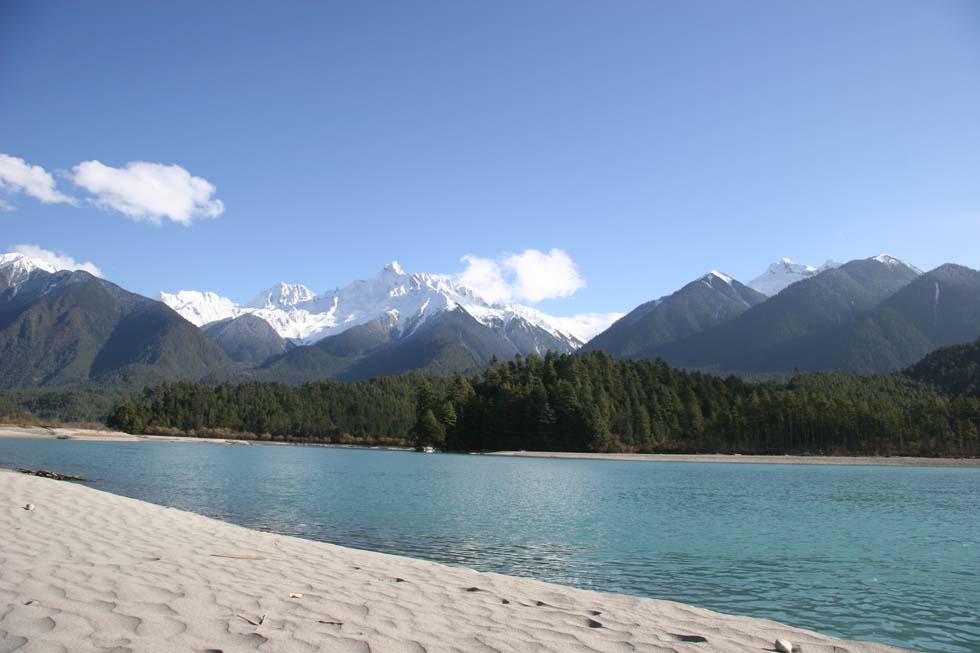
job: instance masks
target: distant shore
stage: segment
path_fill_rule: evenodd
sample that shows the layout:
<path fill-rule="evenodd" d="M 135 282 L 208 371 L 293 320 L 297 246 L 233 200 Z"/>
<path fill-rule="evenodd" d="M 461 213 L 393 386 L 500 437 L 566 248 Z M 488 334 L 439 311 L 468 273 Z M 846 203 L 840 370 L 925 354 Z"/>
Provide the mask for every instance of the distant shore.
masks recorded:
<path fill-rule="evenodd" d="M 497 456 L 563 459 L 584 459 L 630 461 L 693 463 L 785 464 L 794 465 L 829 465 L 951 467 L 980 468 L 980 459 L 966 458 L 893 457 L 877 456 L 822 456 L 711 454 L 659 454 L 613 453 L 538 452 L 530 451 L 500 451 L 485 454 Z"/>
<path fill-rule="evenodd" d="M 62 427 L 52 427 L 25 425 L 0 425 L 0 438 L 9 439 L 71 440 L 98 441 L 179 441 L 224 444 L 252 444 L 248 441 L 225 438 L 201 438 L 174 436 L 163 436 L 135 435 L 108 429 L 100 429 L 78 428 L 68 426 Z"/>
<path fill-rule="evenodd" d="M 65 426 L 53 427 L 30 425 L 0 425 L 0 439 L 68 440 L 89 441 L 172 442 L 208 444 L 279 446 L 298 446 L 388 450 L 403 451 L 412 449 L 405 447 L 307 442 L 286 442 L 228 437 L 207 437 L 176 435 L 155 435 L 133 434 L 107 429 L 96 429 Z"/>
<path fill-rule="evenodd" d="M 0 613 L 0 640 L 14 648 L 80 650 L 119 648 L 142 651 L 205 650 L 262 650 L 401 651 L 503 650 L 580 651 L 651 650 L 736 652 L 774 650 L 774 639 L 784 639 L 810 653 L 891 653 L 901 650 L 881 644 L 847 641 L 763 619 L 727 615 L 680 603 L 584 590 L 251 530 L 190 513 L 98 491 L 88 487 L 0 470 L 0 531 L 6 534 L 0 588 L 8 608 Z"/>
<path fill-rule="evenodd" d="M 813 465 L 893 466 L 980 468 L 980 458 L 952 458 L 861 456 L 740 455 L 736 454 L 660 454 L 513 451 L 498 451 L 479 454 L 490 456 L 513 457 L 661 462 Z M 18 425 L 0 425 L 0 439 L 80 440 L 90 441 L 175 442 L 207 444 L 298 446 L 406 451 L 408 448 L 360 445 L 306 443 L 290 443 L 243 439 L 164 435 L 134 435 L 118 431 L 85 428 Z"/>

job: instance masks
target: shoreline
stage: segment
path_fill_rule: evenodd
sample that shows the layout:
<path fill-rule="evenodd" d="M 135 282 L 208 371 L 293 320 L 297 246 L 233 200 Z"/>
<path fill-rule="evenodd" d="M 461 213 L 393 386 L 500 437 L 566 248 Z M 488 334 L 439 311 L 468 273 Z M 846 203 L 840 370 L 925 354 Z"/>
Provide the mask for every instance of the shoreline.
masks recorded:
<path fill-rule="evenodd" d="M 514 451 L 500 451 L 483 454 L 490 456 L 536 458 L 602 460 L 648 462 L 761 464 L 802 465 L 877 466 L 980 468 L 980 459 L 970 458 L 949 458 L 862 456 L 809 456 L 787 455 L 711 454 L 677 454 L 597 453 Z"/>
<path fill-rule="evenodd" d="M 443 650 L 730 651 L 773 650 L 774 639 L 786 639 L 809 653 L 833 653 L 835 646 L 853 653 L 895 653 L 904 649 L 868 642 L 847 641 L 763 619 L 728 615 L 675 602 L 591 591 L 251 530 L 188 512 L 135 500 L 74 484 L 0 470 L 0 529 L 9 535 L 4 546 L 0 590 L 8 609 L 0 612 L 2 639 L 28 648 L 64 646 L 68 651 L 118 647 L 142 651 L 226 649 L 364 651 Z M 684 641 L 681 635 L 703 637 L 704 641 Z"/>
<path fill-rule="evenodd" d="M 980 458 L 939 458 L 896 456 L 821 456 L 729 454 L 665 454 L 609 453 L 528 451 L 496 451 L 492 452 L 472 452 L 471 455 L 506 457 L 627 461 L 646 462 L 811 465 L 980 468 Z M 190 436 L 160 435 L 135 435 L 117 431 L 66 427 L 51 427 L 20 425 L 0 425 L 0 439 L 154 442 L 167 442 L 259 446 L 292 446 L 397 451 L 415 451 L 407 447 L 379 446 L 347 444 L 263 441 L 229 438 L 209 438 Z"/>
<path fill-rule="evenodd" d="M 192 436 L 131 434 L 107 429 L 92 429 L 69 427 L 51 427 L 27 425 L 0 425 L 0 439 L 59 440 L 93 441 L 140 442 L 174 442 L 208 444 L 261 446 L 296 446 L 400 451 L 414 451 L 410 448 L 378 445 L 361 445 L 332 443 L 302 442 L 282 442 L 247 439 L 239 439 L 232 437 L 213 438 Z"/>

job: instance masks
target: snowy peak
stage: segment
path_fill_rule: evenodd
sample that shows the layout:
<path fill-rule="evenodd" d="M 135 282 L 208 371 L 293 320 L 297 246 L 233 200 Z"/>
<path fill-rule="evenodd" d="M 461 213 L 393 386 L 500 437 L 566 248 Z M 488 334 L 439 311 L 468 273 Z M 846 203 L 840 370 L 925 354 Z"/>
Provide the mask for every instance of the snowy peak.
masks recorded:
<path fill-rule="evenodd" d="M 18 253 L 0 254 L 0 291 L 18 285 L 24 281 L 36 270 L 42 270 L 46 272 L 53 273 L 57 271 L 56 267 L 47 262 Z"/>
<path fill-rule="evenodd" d="M 303 285 L 281 283 L 261 293 L 245 306 L 238 305 L 228 299 L 211 292 L 183 291 L 171 294 L 161 293 L 161 299 L 186 319 L 199 326 L 212 322 L 250 313 L 268 322 L 282 337 L 307 344 L 341 333 L 351 328 L 382 319 L 396 337 L 404 337 L 415 333 L 432 317 L 446 311 L 463 310 L 486 327 L 508 334 L 512 324 L 523 321 L 539 332 L 542 342 L 557 341 L 566 352 L 577 349 L 585 340 L 577 334 L 590 330 L 568 318 L 556 318 L 526 306 L 490 304 L 448 275 L 406 272 L 395 260 L 386 265 L 372 278 L 355 281 L 340 289 L 317 295 Z M 523 343 L 529 342 L 525 333 Z"/>
<path fill-rule="evenodd" d="M 393 260 L 384 266 L 382 273 L 388 272 L 394 275 L 402 276 L 406 274 L 403 268 L 399 264 L 397 260 Z"/>
<path fill-rule="evenodd" d="M 260 293 L 248 303 L 248 307 L 259 309 L 286 309 L 314 299 L 315 293 L 302 284 L 290 284 L 282 282 Z"/>
<path fill-rule="evenodd" d="M 19 269 L 32 271 L 36 269 L 40 269 L 49 272 L 54 272 L 58 269 L 46 261 L 30 257 L 24 254 L 13 252 L 12 253 L 0 254 L 0 268 L 5 269 Z"/>
<path fill-rule="evenodd" d="M 713 270 L 703 277 L 702 276 L 702 280 L 707 281 L 710 285 L 713 280 L 717 279 L 725 283 L 730 286 L 734 282 L 733 278 L 717 270 Z"/>
<path fill-rule="evenodd" d="M 799 281 L 813 276 L 825 270 L 838 267 L 841 265 L 831 260 L 826 261 L 820 268 L 796 262 L 789 258 L 783 258 L 771 264 L 763 274 L 749 282 L 748 286 L 761 293 L 768 296 L 774 296 L 790 285 Z"/>
<path fill-rule="evenodd" d="M 923 273 L 918 268 L 902 260 L 887 254 L 879 254 L 878 256 L 872 257 L 868 260 L 873 260 L 891 267 L 905 267 L 919 274 Z"/>
<path fill-rule="evenodd" d="M 160 292 L 160 300 L 178 313 L 185 319 L 197 326 L 202 326 L 209 323 L 235 317 L 240 314 L 237 306 L 229 299 L 212 292 L 206 291 L 182 290 L 175 293 Z"/>

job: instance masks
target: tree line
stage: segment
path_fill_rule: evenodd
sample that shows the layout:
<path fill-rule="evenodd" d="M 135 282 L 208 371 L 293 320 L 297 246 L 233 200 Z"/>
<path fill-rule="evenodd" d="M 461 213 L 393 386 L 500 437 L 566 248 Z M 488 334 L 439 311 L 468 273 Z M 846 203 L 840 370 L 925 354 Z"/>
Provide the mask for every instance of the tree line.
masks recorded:
<path fill-rule="evenodd" d="M 174 383 L 153 387 L 114 408 L 107 422 L 112 427 L 139 433 L 181 433 L 206 436 L 239 434 L 262 439 L 359 444 L 398 444 L 458 451 L 519 450 L 623 452 L 684 452 L 974 456 L 980 454 L 980 396 L 943 394 L 930 385 L 899 375 L 862 376 L 833 373 L 801 374 L 783 382 L 750 383 L 741 379 L 673 369 L 662 361 L 615 360 L 601 351 L 582 354 L 517 357 L 472 376 L 407 375 L 354 383 L 324 381 L 295 386 L 261 382 L 217 385 Z"/>
<path fill-rule="evenodd" d="M 561 451 L 843 454 L 959 456 L 980 454 L 980 397 L 970 396 L 945 397 L 930 386 L 899 375 L 862 376 L 834 373 L 799 374 L 786 382 L 749 383 L 733 376 L 727 378 L 672 369 L 662 361 L 617 361 L 600 351 L 577 355 L 533 356 L 490 367 L 484 374 L 469 378 L 458 376 L 439 394 L 423 378 L 417 393 L 414 435 L 417 445 L 458 450 L 544 450 Z"/>

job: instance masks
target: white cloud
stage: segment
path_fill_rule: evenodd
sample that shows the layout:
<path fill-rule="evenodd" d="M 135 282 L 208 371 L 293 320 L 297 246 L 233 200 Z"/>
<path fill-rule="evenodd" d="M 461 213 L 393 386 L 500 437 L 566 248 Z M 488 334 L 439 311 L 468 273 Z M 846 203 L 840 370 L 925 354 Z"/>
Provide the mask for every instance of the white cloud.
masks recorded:
<path fill-rule="evenodd" d="M 565 251 L 556 248 L 546 254 L 538 250 L 529 249 L 519 254 L 511 255 L 504 260 L 505 269 L 512 270 L 515 278 L 514 285 L 514 296 L 533 303 L 552 298 L 568 297 L 586 285 L 584 278 L 580 275 L 577 265 Z"/>
<path fill-rule="evenodd" d="M 484 258 L 468 255 L 461 258 L 467 267 L 457 278 L 459 282 L 491 302 L 523 301 L 535 303 L 543 300 L 570 296 L 585 285 L 585 281 L 579 272 L 578 267 L 565 251 L 556 248 L 547 253 L 534 249 L 529 249 L 517 254 L 508 254 L 494 259 Z"/>
<path fill-rule="evenodd" d="M 136 220 L 146 220 L 157 223 L 166 218 L 188 226 L 194 219 L 216 217 L 224 211 L 223 202 L 211 197 L 216 191 L 216 187 L 203 178 L 193 176 L 181 166 L 139 161 L 127 163 L 122 169 L 107 166 L 96 160 L 82 162 L 73 168 L 73 182 L 93 194 L 96 205 L 118 211 Z"/>
<path fill-rule="evenodd" d="M 563 327 L 582 341 L 586 342 L 606 329 L 626 314 L 618 312 L 611 313 L 587 313 L 566 317 L 556 318 Z"/>
<path fill-rule="evenodd" d="M 491 303 L 503 302 L 511 300 L 513 295 L 511 285 L 504 279 L 502 267 L 495 260 L 467 255 L 461 259 L 468 267 L 456 278 L 460 284 L 473 291 Z"/>
<path fill-rule="evenodd" d="M 29 164 L 23 159 L 0 153 L 0 191 L 11 193 L 22 192 L 45 203 L 63 203 L 76 204 L 74 199 L 56 190 L 54 177 L 41 166 Z M 14 210 L 9 203 L 3 202 L 3 210 Z"/>
<path fill-rule="evenodd" d="M 31 258 L 36 259 L 53 267 L 57 270 L 82 270 L 98 277 L 102 277 L 102 271 L 97 266 L 90 262 L 79 262 L 62 252 L 56 252 L 44 249 L 37 245 L 31 244 L 20 244 L 10 247 L 9 251 L 21 254 Z"/>
<path fill-rule="evenodd" d="M 4 200 L 0 197 L 0 212 L 5 212 L 14 211 L 15 207 Z"/>

